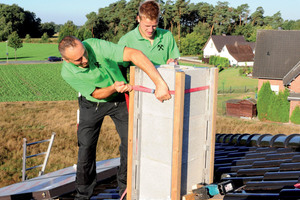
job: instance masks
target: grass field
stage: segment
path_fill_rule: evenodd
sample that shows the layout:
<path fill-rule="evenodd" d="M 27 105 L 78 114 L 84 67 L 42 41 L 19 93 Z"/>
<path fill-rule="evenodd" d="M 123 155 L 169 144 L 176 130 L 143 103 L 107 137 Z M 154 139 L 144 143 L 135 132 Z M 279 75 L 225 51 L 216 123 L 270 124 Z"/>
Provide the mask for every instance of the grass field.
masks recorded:
<path fill-rule="evenodd" d="M 224 70 L 219 73 L 218 86 L 218 92 L 223 94 L 223 90 L 226 93 L 231 93 L 250 92 L 255 92 L 258 85 L 258 79 L 254 79 L 249 77 L 241 76 L 239 74 L 239 68 L 229 68 L 225 70 Z"/>
<path fill-rule="evenodd" d="M 62 79 L 60 74 L 61 66 L 61 62 L 56 64 L 39 64 L 17 65 L 0 65 L 0 75 L 1 73 L 0 82 L 1 82 L 0 89 L 0 102 L 28 101 L 45 101 L 68 100 L 73 100 L 77 98 L 77 93 Z"/>
<path fill-rule="evenodd" d="M 31 60 L 29 61 L 36 60 L 46 60 L 50 56 L 60 56 L 57 46 L 59 46 L 57 44 L 35 43 L 23 43 L 23 47 L 18 49 L 17 49 L 16 53 L 18 62 L 19 61 L 24 60 Z M 6 61 L 7 57 L 6 56 L 7 49 L 9 54 L 8 58 L 9 62 L 11 60 L 15 60 L 15 51 L 14 49 L 10 47 L 6 47 L 6 42 L 0 42 L 0 61 Z"/>

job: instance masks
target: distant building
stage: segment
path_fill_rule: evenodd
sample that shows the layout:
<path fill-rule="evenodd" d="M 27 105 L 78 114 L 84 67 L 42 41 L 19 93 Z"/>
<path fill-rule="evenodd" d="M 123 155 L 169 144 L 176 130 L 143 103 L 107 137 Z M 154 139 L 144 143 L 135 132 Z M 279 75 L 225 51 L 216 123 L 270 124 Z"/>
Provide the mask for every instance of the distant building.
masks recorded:
<path fill-rule="evenodd" d="M 300 106 L 300 76 L 299 78 L 300 70 L 300 31 L 268 30 L 258 30 L 257 35 L 256 48 L 255 59 L 254 57 L 253 77 L 254 77 L 259 79 L 258 86 L 259 91 L 263 83 L 269 81 L 271 86 L 271 90 L 277 93 L 284 90 L 286 88 L 290 89 L 290 94 L 288 98 L 290 102 L 290 115 L 294 109 L 297 105 Z"/>
<path fill-rule="evenodd" d="M 230 116 L 239 117 L 248 117 L 252 118 L 256 116 L 257 115 L 257 111 L 256 104 L 257 103 L 255 99 L 250 98 L 248 99 L 233 99 L 226 101 L 226 115 Z"/>
<path fill-rule="evenodd" d="M 210 57 L 211 56 L 218 56 L 228 58 L 230 65 L 249 66 L 253 66 L 253 61 L 255 49 L 255 43 L 246 41 L 243 36 L 236 36 L 212 35 L 208 40 L 205 45 L 203 49 L 203 58 L 206 59 Z"/>

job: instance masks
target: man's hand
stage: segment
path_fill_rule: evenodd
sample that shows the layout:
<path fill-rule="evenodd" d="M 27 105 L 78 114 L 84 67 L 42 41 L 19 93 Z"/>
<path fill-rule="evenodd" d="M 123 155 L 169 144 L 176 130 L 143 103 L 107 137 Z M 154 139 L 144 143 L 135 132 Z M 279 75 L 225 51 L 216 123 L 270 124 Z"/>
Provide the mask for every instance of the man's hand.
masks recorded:
<path fill-rule="evenodd" d="M 117 92 L 122 93 L 128 92 L 132 91 L 133 87 L 132 89 L 132 85 L 124 83 L 123 81 L 119 82 L 120 81 L 116 81 L 114 84 L 114 87 Z"/>
<path fill-rule="evenodd" d="M 171 95 L 169 94 L 169 90 L 167 85 L 166 84 L 162 84 L 157 86 L 156 85 L 155 95 L 158 100 L 163 103 L 166 99 L 167 100 L 171 99 Z"/>
<path fill-rule="evenodd" d="M 179 64 L 177 59 L 173 59 L 171 58 L 167 60 L 167 64 L 169 64 L 173 62 L 176 66 L 177 65 Z"/>

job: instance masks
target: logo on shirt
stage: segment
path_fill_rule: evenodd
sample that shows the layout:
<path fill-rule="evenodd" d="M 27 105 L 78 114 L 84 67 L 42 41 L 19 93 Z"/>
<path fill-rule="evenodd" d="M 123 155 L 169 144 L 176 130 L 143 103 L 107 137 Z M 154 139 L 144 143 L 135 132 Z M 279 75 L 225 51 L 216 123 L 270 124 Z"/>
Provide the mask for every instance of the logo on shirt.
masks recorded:
<path fill-rule="evenodd" d="M 160 44 L 158 46 L 158 51 L 163 50 L 164 50 L 164 45 Z"/>

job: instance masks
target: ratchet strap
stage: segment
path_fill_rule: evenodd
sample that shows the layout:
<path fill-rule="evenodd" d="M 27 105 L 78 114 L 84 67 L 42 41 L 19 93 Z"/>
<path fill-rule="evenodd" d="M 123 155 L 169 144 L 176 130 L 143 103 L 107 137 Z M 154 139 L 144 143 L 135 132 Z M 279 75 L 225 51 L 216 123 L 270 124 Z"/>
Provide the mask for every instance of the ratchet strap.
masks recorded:
<path fill-rule="evenodd" d="M 155 89 L 148 88 L 143 86 L 138 85 L 134 85 L 136 86 L 133 86 L 133 90 L 143 92 L 150 93 L 154 93 L 155 91 Z M 207 86 L 196 87 L 196 88 L 185 89 L 185 93 L 189 93 L 205 90 L 209 88 L 208 84 Z M 175 94 L 175 91 L 169 91 L 170 94 L 173 95 Z"/>

